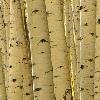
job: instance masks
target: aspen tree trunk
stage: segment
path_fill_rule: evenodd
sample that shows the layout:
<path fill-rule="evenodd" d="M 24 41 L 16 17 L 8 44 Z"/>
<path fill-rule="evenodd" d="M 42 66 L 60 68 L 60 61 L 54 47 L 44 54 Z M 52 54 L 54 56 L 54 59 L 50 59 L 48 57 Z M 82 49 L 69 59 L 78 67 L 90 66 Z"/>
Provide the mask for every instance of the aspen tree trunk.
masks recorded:
<path fill-rule="evenodd" d="M 79 12 L 80 4 L 80 0 L 72 0 L 72 5 L 73 9 L 72 7 L 73 13 L 73 26 L 74 24 L 73 28 L 74 34 L 74 38 L 75 42 L 74 40 L 75 44 L 76 53 L 77 65 L 76 78 L 76 83 L 77 87 L 76 92 L 77 90 L 77 96 L 78 96 L 75 100 L 79 99 L 79 97 L 80 91 L 79 93 L 80 89 L 80 84 L 79 86 L 80 82 L 79 80 L 80 78 L 79 72 L 80 70 L 80 39 L 81 41 L 80 32 L 80 10 Z"/>
<path fill-rule="evenodd" d="M 25 19 L 24 20 L 25 16 L 25 11 L 26 7 L 24 6 L 26 5 L 25 2 L 26 4 L 25 0 L 20 0 L 21 6 L 21 10 L 23 19 L 23 23 Z"/>
<path fill-rule="evenodd" d="M 72 7 L 72 3 L 73 2 L 69 1 L 69 21 L 70 35 L 70 57 L 71 63 L 70 61 L 71 65 L 72 77 L 72 84 L 73 82 L 72 86 L 73 84 L 74 99 L 75 100 L 77 100 L 77 85 L 76 80 L 77 66 L 77 60 L 76 53 L 75 40 L 74 29 L 72 28 L 74 28 L 73 24 L 74 26 L 73 20 L 74 22 L 73 17 Z"/>
<path fill-rule="evenodd" d="M 10 28 L 9 30 L 10 22 L 10 0 L 1 0 L 3 1 L 4 13 L 4 20 L 5 24 L 3 25 L 5 25 L 5 29 L 6 33 L 7 42 L 8 44 L 9 39 L 8 41 L 9 36 Z M 8 45 L 7 44 L 7 49 L 8 49 Z"/>
<path fill-rule="evenodd" d="M 75 93 L 73 83 L 73 78 L 71 64 L 71 58 L 70 53 L 71 55 L 70 50 L 70 33 L 74 34 L 73 33 L 73 29 L 72 18 L 71 20 L 72 16 L 72 12 L 71 5 L 71 1 L 69 0 L 64 0 L 64 23 L 65 31 L 67 46 L 67 51 L 68 61 L 67 59 L 68 63 L 68 66 L 70 66 L 71 74 L 71 83 L 72 87 L 71 85 L 72 89 L 72 94 L 74 97 L 74 91 Z M 73 35 L 72 34 L 72 36 L 73 36 Z"/>
<path fill-rule="evenodd" d="M 69 2 L 71 1 L 67 0 L 64 0 L 64 21 L 65 33 L 67 46 L 67 50 L 68 60 L 68 66 L 70 66 L 70 33 L 69 20 Z"/>
<path fill-rule="evenodd" d="M 94 76 L 95 74 L 94 81 L 94 92 L 95 92 L 94 96 L 94 100 L 100 100 L 100 0 L 97 0 L 96 4 L 97 2 L 96 11 L 96 35 L 95 48 L 95 71 Z"/>
<path fill-rule="evenodd" d="M 24 9 L 23 14 L 23 18 L 24 16 L 23 20 L 25 32 L 25 36 L 28 50 L 28 56 L 30 60 L 30 65 L 31 63 L 31 57 L 30 44 L 29 35 L 28 24 L 27 20 L 28 22 L 27 18 L 28 20 L 27 16 L 28 18 L 27 7 L 26 2 L 27 1 L 23 0 L 24 5 L 22 6 L 24 7 L 23 11 Z M 31 66 L 32 66 L 32 65 L 31 64 Z"/>
<path fill-rule="evenodd" d="M 23 81 L 24 93 L 23 99 L 26 100 L 33 100 L 33 83 L 32 70 L 31 57 L 30 48 L 30 44 L 28 34 L 29 30 L 28 32 L 27 22 L 26 19 L 27 21 L 26 12 L 26 3 L 25 5 L 26 1 L 24 0 L 23 1 L 23 7 L 25 8 L 22 8 L 23 12 L 23 20 L 25 32 L 24 35 L 25 35 L 25 39 L 27 51 L 27 56 L 26 61 L 28 58 L 28 69 L 23 70 L 24 73 L 25 71 L 24 76 L 25 76 Z M 30 96 L 27 96 L 28 95 Z"/>
<path fill-rule="evenodd" d="M 28 14 L 29 30 L 30 30 L 29 34 L 30 42 L 31 53 L 32 59 L 33 72 L 34 84 L 34 99 L 37 100 L 54 100 L 53 81 L 53 75 L 52 70 L 53 72 L 51 61 L 50 50 L 49 35 L 47 22 L 46 15 L 46 10 L 44 0 L 37 0 L 31 1 L 33 0 L 27 0 Z"/>
<path fill-rule="evenodd" d="M 6 51 L 6 57 L 5 70 L 5 80 L 6 92 L 8 89 L 8 64 L 9 52 L 8 54 L 9 48 L 9 39 L 10 25 L 10 0 L 1 0 L 3 1 L 3 5 L 4 9 L 3 8 L 4 18 L 4 24 L 6 37 L 6 49 L 5 47 Z"/>
<path fill-rule="evenodd" d="M 25 32 L 25 37 L 27 45 L 28 51 L 29 53 L 28 54 L 29 58 L 31 58 L 30 49 L 30 43 L 28 34 L 29 32 L 27 24 L 27 10 L 26 5 L 27 7 L 26 2 L 26 0 L 21 0 L 21 9 L 23 21 Z"/>
<path fill-rule="evenodd" d="M 0 99 L 2 100 L 6 100 L 6 90 L 5 85 L 4 74 L 3 69 L 2 58 L 2 54 L 0 50 Z M 1 49 L 1 48 L 0 47 L 0 49 Z"/>
<path fill-rule="evenodd" d="M 80 64 L 81 64 L 80 67 L 80 99 L 83 100 L 94 100 L 94 87 L 93 89 L 94 85 L 94 58 L 95 50 L 94 52 L 95 46 L 94 47 L 95 41 L 95 30 L 96 32 L 95 25 L 95 10 L 96 12 L 95 8 L 96 4 L 95 5 L 95 0 L 81 0 L 81 4 L 80 8 L 81 12 L 81 25 L 80 29 L 81 33 L 80 32 L 82 40 L 81 41 L 81 48 L 80 53 L 81 51 L 80 57 L 81 55 Z"/>
<path fill-rule="evenodd" d="M 4 28 L 4 24 L 3 15 L 3 11 L 2 6 L 3 8 L 2 3 L 0 0 L 0 99 L 2 100 L 6 100 L 6 93 L 5 80 L 4 70 L 6 63 L 6 48 L 5 50 L 6 46 L 6 40 Z"/>
<path fill-rule="evenodd" d="M 20 0 L 21 5 L 21 9 L 23 20 L 24 22 L 24 15 L 25 11 L 24 4 L 24 0 Z"/>
<path fill-rule="evenodd" d="M 67 55 L 67 47 L 66 43 L 64 27 L 63 14 L 63 0 L 45 0 L 46 8 L 47 12 L 47 16 L 49 29 L 50 38 L 51 48 L 51 54 L 53 69 L 53 73 L 54 87 L 55 99 L 58 100 L 63 100 L 68 99 L 66 100 L 71 100 L 71 88 L 70 73 L 69 66 L 67 60 L 68 60 Z"/>
<path fill-rule="evenodd" d="M 25 38 L 24 34 L 25 35 L 23 23 L 21 12 L 21 8 L 20 1 L 11 0 L 10 3 L 10 34 L 9 38 L 10 36 L 9 43 L 9 81 L 8 96 L 8 100 L 33 100 L 32 82 L 31 71 L 31 67 L 29 65 L 28 57 L 27 53 L 28 55 L 27 47 L 25 42 Z"/>

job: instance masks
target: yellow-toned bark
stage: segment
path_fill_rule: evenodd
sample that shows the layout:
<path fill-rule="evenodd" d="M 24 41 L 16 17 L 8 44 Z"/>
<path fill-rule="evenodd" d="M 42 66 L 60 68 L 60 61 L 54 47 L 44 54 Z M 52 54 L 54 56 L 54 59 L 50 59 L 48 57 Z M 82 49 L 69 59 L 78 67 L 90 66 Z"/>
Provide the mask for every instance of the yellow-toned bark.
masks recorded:
<path fill-rule="evenodd" d="M 34 81 L 33 79 L 34 85 L 34 99 L 37 100 L 54 100 L 54 96 L 53 81 L 53 71 L 51 62 L 50 49 L 49 37 L 48 26 L 46 16 L 46 10 L 44 0 L 27 0 L 28 13 L 28 17 L 29 33 L 30 44 L 31 54 L 33 70 L 33 75 Z"/>
<path fill-rule="evenodd" d="M 0 2 L 0 99 L 2 100 L 6 100 L 6 93 L 5 80 L 5 74 L 4 74 L 6 66 L 6 36 L 4 26 L 3 12 L 3 8 L 1 0 Z"/>
<path fill-rule="evenodd" d="M 64 26 L 63 13 L 63 0 L 45 0 L 47 15 L 48 24 L 49 30 L 50 39 L 51 51 L 51 57 L 53 68 L 53 75 L 54 87 L 55 99 L 58 100 L 64 100 L 66 99 L 71 100 L 71 88 L 70 75 L 70 71 L 69 67 L 70 67 L 68 64 L 67 48 L 65 36 Z"/>
<path fill-rule="evenodd" d="M 63 6 L 64 14 L 63 12 L 64 16 L 64 22 L 65 34 L 66 38 L 67 50 L 68 60 L 68 64 L 70 67 L 70 32 L 69 19 L 69 2 L 71 1 L 67 0 L 64 0 L 64 8 Z"/>
<path fill-rule="evenodd" d="M 2 61 L 3 63 L 2 58 L 2 53 L 0 50 L 0 99 L 2 100 L 6 100 L 7 96 L 6 98 L 6 92 L 5 81 L 3 68 L 3 64 Z M 1 47 L 0 49 L 1 50 Z"/>
<path fill-rule="evenodd" d="M 96 5 L 97 5 L 96 8 L 96 35 L 95 48 L 95 67 L 94 76 L 95 74 L 94 79 L 94 93 L 95 91 L 94 96 L 94 100 L 100 100 L 100 0 L 97 0 Z"/>
<path fill-rule="evenodd" d="M 76 91 L 77 97 L 76 95 L 75 100 L 79 99 L 79 98 L 80 92 L 79 94 L 80 88 L 80 84 L 79 86 L 80 82 L 79 80 L 80 78 L 80 73 L 79 75 L 80 71 L 80 39 L 81 41 L 80 32 L 80 9 L 79 11 L 80 5 L 80 0 L 72 0 L 72 4 L 73 18 L 73 26 L 74 40 L 75 45 L 76 57 L 76 62 L 77 60 L 76 64 L 77 62 L 76 69 L 76 84 L 77 86 Z"/>
<path fill-rule="evenodd" d="M 6 92 L 8 88 L 8 64 L 9 52 L 8 54 L 9 48 L 9 39 L 10 25 L 10 0 L 2 0 L 3 4 L 3 14 L 4 20 L 5 34 L 5 40 L 6 42 L 5 47 L 6 55 L 5 68 L 4 72 L 5 70 L 5 80 Z"/>
<path fill-rule="evenodd" d="M 77 72 L 77 60 L 76 51 L 75 38 L 74 25 L 73 11 L 72 6 L 73 8 L 72 3 L 74 2 L 69 1 L 69 25 L 70 39 L 70 63 L 71 67 L 72 81 L 72 87 L 74 95 L 74 100 L 77 100 L 77 76 L 76 78 Z"/>
<path fill-rule="evenodd" d="M 9 44 L 9 81 L 8 86 L 9 84 L 8 91 L 8 100 L 33 100 L 33 92 L 32 81 L 31 68 L 29 64 L 29 60 L 28 55 L 27 47 L 25 39 L 25 35 L 23 23 L 21 12 L 21 8 L 20 1 L 18 0 L 19 1 L 14 0 L 10 0 L 10 27 Z"/>
<path fill-rule="evenodd" d="M 81 0 L 81 4 L 80 8 L 81 14 L 80 12 L 81 22 L 80 20 L 81 24 L 80 29 L 81 39 L 82 37 L 81 41 L 80 56 L 81 57 L 80 60 L 80 65 L 81 63 L 80 68 L 80 99 L 83 100 L 94 100 L 94 63 L 95 47 L 95 38 L 96 26 L 95 22 L 96 16 L 95 17 L 96 8 L 95 10 L 96 5 L 95 2 L 96 4 L 95 0 Z"/>

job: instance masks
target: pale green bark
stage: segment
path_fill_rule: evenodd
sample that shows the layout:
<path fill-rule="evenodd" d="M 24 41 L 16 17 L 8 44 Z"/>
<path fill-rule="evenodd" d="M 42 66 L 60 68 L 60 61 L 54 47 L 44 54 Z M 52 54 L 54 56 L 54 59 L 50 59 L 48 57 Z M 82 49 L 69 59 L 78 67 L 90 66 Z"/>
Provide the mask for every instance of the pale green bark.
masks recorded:
<path fill-rule="evenodd" d="M 34 99 L 37 100 L 54 100 L 54 96 L 53 81 L 53 73 L 52 73 L 53 71 L 51 61 L 50 51 L 49 36 L 47 21 L 46 16 L 46 10 L 44 0 L 27 0 L 28 12 L 28 16 L 29 34 L 30 42 L 31 54 L 33 70 L 34 86 Z"/>
<path fill-rule="evenodd" d="M 63 14 L 63 0 L 45 0 L 46 7 L 47 13 L 48 24 L 50 37 L 51 49 L 51 56 L 53 68 L 53 75 L 54 87 L 55 99 L 58 100 L 64 100 L 66 99 L 71 100 L 71 90 L 70 73 L 69 66 L 67 60 L 68 60 L 67 51 L 67 47 L 66 43 L 64 27 Z"/>
<path fill-rule="evenodd" d="M 81 51 L 80 56 L 81 56 L 80 63 L 81 64 L 80 67 L 80 99 L 83 100 L 94 100 L 94 62 L 95 46 L 95 31 L 96 33 L 95 25 L 96 27 L 95 22 L 95 17 L 96 19 L 95 14 L 96 10 L 95 9 L 96 3 L 95 5 L 95 0 L 81 0 L 81 4 L 80 8 L 81 12 L 80 14 L 81 20 L 81 24 L 80 31 L 82 32 L 80 32 L 82 40 L 81 41 L 81 46 L 80 53 Z"/>

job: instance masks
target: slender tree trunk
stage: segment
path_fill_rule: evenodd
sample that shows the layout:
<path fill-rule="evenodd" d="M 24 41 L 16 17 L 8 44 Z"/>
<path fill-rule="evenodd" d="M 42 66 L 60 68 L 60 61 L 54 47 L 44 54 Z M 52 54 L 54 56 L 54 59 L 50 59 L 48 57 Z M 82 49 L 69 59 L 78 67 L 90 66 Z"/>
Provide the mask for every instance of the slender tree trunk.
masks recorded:
<path fill-rule="evenodd" d="M 32 60 L 33 70 L 34 86 L 34 96 L 35 100 L 54 100 L 53 82 L 53 75 L 52 71 L 53 72 L 52 68 L 50 52 L 49 37 L 48 27 L 47 23 L 46 14 L 46 10 L 44 0 L 37 0 L 31 1 L 33 0 L 27 0 L 28 12 L 28 17 L 29 27 L 30 33 L 29 31 L 30 44 Z"/>
<path fill-rule="evenodd" d="M 95 92 L 94 96 L 94 100 L 100 100 L 100 0 L 97 0 L 96 13 L 96 35 L 95 48 L 95 71 L 94 76 L 95 74 L 94 81 L 94 92 Z"/>
<path fill-rule="evenodd" d="M 46 7 L 47 11 L 47 15 L 49 30 L 50 37 L 51 49 L 51 54 L 53 69 L 53 73 L 54 87 L 54 91 L 56 100 L 63 100 L 68 99 L 66 100 L 71 100 L 71 88 L 70 73 L 69 66 L 67 60 L 68 60 L 67 55 L 67 47 L 66 43 L 64 27 L 63 14 L 63 0 L 45 0 Z"/>
<path fill-rule="evenodd" d="M 11 0 L 10 3 L 10 28 L 9 49 L 9 81 L 8 96 L 8 100 L 33 100 L 32 81 L 31 71 L 31 67 L 29 66 L 28 53 L 25 39 L 25 35 L 23 23 L 21 12 L 21 8 L 20 1 Z"/>
<path fill-rule="evenodd" d="M 3 8 L 4 22 L 5 32 L 5 36 L 6 40 L 4 41 L 6 41 L 5 46 L 6 55 L 5 68 L 5 80 L 6 92 L 8 89 L 8 64 L 9 52 L 8 54 L 9 48 L 9 39 L 10 25 L 10 0 L 2 0 L 3 2 L 3 6 L 4 10 Z"/>
<path fill-rule="evenodd" d="M 10 0 L 1 0 L 3 1 L 4 11 L 4 22 L 6 34 L 7 42 L 9 45 L 8 40 L 9 42 L 9 36 L 10 28 L 9 30 L 10 22 Z M 8 44 L 7 46 L 7 51 L 8 49 Z"/>
<path fill-rule="evenodd" d="M 25 0 L 20 0 L 21 5 L 21 9 L 23 21 L 24 22 L 25 18 L 24 20 L 25 16 L 24 18 L 25 12 Z"/>
<path fill-rule="evenodd" d="M 67 50 L 68 60 L 68 64 L 70 67 L 70 32 L 69 19 L 69 2 L 71 1 L 67 0 L 64 0 L 64 23 L 65 33 L 67 46 Z"/>
<path fill-rule="evenodd" d="M 95 0 L 81 0 L 81 4 L 80 8 L 81 12 L 81 24 L 80 31 L 82 32 L 80 32 L 82 40 L 81 41 L 81 46 L 80 53 L 81 51 L 80 57 L 81 55 L 80 64 L 81 64 L 80 69 L 80 99 L 83 100 L 94 100 L 94 87 L 93 89 L 94 85 L 94 63 L 95 45 L 94 46 L 95 42 L 95 31 L 96 33 L 95 25 L 96 27 L 95 22 L 95 14 L 96 8 L 95 10 L 96 3 L 95 5 Z"/>
<path fill-rule="evenodd" d="M 27 53 L 28 55 L 27 56 L 29 67 L 28 65 L 29 69 L 28 67 L 27 72 L 26 71 L 22 71 L 28 74 L 29 75 L 28 77 L 25 73 L 24 75 L 25 77 L 23 82 L 24 92 L 23 98 L 24 100 L 28 100 L 33 99 L 33 91 L 32 93 L 33 89 L 33 87 L 32 89 L 33 85 L 32 71 L 31 57 L 30 50 L 30 44 L 29 40 L 28 33 L 27 21 L 25 20 L 27 20 L 26 11 L 26 0 L 22 0 L 20 1 L 21 5 L 21 10 L 22 14 L 23 22 L 25 33 L 24 33 L 26 45 Z M 31 87 L 26 86 L 28 85 Z M 26 96 L 29 95 L 31 96 Z"/>
<path fill-rule="evenodd" d="M 79 86 L 80 82 L 79 80 L 80 78 L 80 73 L 79 75 L 80 67 L 80 38 L 81 40 L 80 35 L 80 10 L 79 12 L 80 5 L 80 0 L 72 0 L 72 4 L 73 16 L 73 26 L 74 38 L 75 46 L 76 56 L 77 66 L 76 70 L 77 68 L 76 73 L 76 83 L 77 87 L 76 92 L 77 90 L 77 96 L 78 96 L 75 100 L 79 99 L 79 97 L 80 91 L 79 93 L 80 89 L 80 84 Z"/>
<path fill-rule="evenodd" d="M 75 41 L 75 37 L 74 33 L 75 35 L 74 30 L 74 25 L 73 14 L 72 3 L 73 2 L 69 1 L 69 23 L 70 37 L 70 58 L 71 62 L 70 60 L 71 65 L 72 79 L 72 84 L 73 82 L 72 86 L 74 94 L 74 100 L 77 100 L 77 85 L 76 80 L 77 82 L 76 78 L 77 80 L 76 76 L 77 72 L 77 61 L 76 50 Z"/>
<path fill-rule="evenodd" d="M 75 59 L 76 53 L 74 52 L 76 52 L 75 48 L 75 44 L 74 41 L 75 43 L 74 39 L 73 26 L 73 14 L 72 9 L 71 0 L 64 0 L 64 15 L 65 13 L 64 17 L 65 15 L 64 19 L 65 25 L 64 24 L 65 28 L 66 39 L 67 45 L 67 51 L 68 59 L 69 63 L 68 61 L 69 66 L 71 66 L 70 71 L 71 69 L 71 78 L 72 90 L 72 94 L 75 100 L 77 99 L 75 99 L 76 97 L 76 91 L 77 93 L 76 89 L 77 91 L 76 86 L 76 81 L 75 83 L 76 80 L 75 69 L 77 65 L 76 64 L 76 57 Z"/>
<path fill-rule="evenodd" d="M 0 44 L 0 99 L 2 100 L 6 100 L 6 90 L 5 83 L 5 79 L 4 70 L 6 73 L 5 69 L 6 63 L 6 39 L 4 25 L 3 14 L 3 10 L 2 6 L 3 8 L 2 3 L 0 0 L 0 41 L 1 39 Z"/>
<path fill-rule="evenodd" d="M 2 61 L 3 63 L 2 58 L 2 54 L 0 50 L 0 99 L 2 100 L 6 100 L 6 94 L 5 81 L 4 77 L 3 66 Z M 1 48 L 0 47 L 0 49 L 1 49 Z"/>
<path fill-rule="evenodd" d="M 25 34 L 24 35 L 25 35 L 26 49 L 27 49 L 27 59 L 28 59 L 28 64 L 30 64 L 28 66 L 27 72 L 26 71 L 25 69 L 23 72 L 25 72 L 24 75 L 26 77 L 24 78 L 23 85 L 25 89 L 24 89 L 24 97 L 23 98 L 24 100 L 33 100 L 33 77 L 32 77 L 32 63 L 31 63 L 30 41 L 29 41 L 29 36 L 28 36 L 28 33 L 29 31 L 28 32 L 27 21 L 26 20 L 27 20 L 27 18 L 25 14 L 25 10 L 27 9 L 25 7 L 26 7 L 24 3 L 24 9 L 23 9 L 24 11 L 23 11 L 23 16 L 24 18 L 23 17 L 24 29 L 25 29 Z M 22 2 L 25 3 L 25 1 Z M 29 76 L 26 75 L 28 74 Z M 26 96 L 29 95 L 29 96 Z M 26 74 L 26 73 L 28 73 Z M 28 94 L 26 95 L 26 94 Z M 29 87 L 28 87 L 29 86 Z M 27 87 L 27 88 L 26 87 Z"/>

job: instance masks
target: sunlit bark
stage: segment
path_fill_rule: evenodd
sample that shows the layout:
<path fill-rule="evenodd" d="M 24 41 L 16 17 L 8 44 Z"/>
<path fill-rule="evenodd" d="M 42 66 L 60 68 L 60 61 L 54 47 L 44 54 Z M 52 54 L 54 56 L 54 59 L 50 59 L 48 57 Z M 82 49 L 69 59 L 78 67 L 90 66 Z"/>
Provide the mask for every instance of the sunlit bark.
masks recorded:
<path fill-rule="evenodd" d="M 81 55 L 80 64 L 81 64 L 80 67 L 80 99 L 83 100 L 94 100 L 94 62 L 95 46 L 95 34 L 96 30 L 95 25 L 96 27 L 95 22 L 95 18 L 96 20 L 95 14 L 96 10 L 95 9 L 96 3 L 95 5 L 95 0 L 81 0 L 81 4 L 80 8 L 81 12 L 80 18 L 81 16 L 81 25 L 80 29 L 81 39 L 82 37 L 81 42 L 81 46 L 80 53 L 81 51 L 80 57 Z"/>
<path fill-rule="evenodd" d="M 31 1 L 33 0 L 27 0 L 28 11 L 29 33 L 30 44 L 31 52 L 32 64 L 33 68 L 34 88 L 34 96 L 35 100 L 54 100 L 54 96 L 53 81 L 53 71 L 51 61 L 50 48 L 49 37 L 48 26 L 46 16 L 46 10 L 44 0 L 37 0 Z"/>
<path fill-rule="evenodd" d="M 54 87 L 54 91 L 56 100 L 65 100 L 65 98 L 69 100 L 71 100 L 71 86 L 70 75 L 70 71 L 68 63 L 67 52 L 67 47 L 66 43 L 64 27 L 63 12 L 63 0 L 45 0 L 47 15 L 48 23 L 50 38 L 51 52 L 51 56 L 53 68 L 53 73 Z"/>

